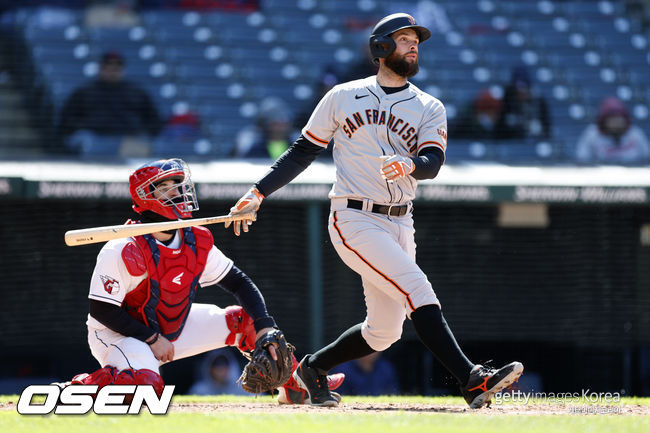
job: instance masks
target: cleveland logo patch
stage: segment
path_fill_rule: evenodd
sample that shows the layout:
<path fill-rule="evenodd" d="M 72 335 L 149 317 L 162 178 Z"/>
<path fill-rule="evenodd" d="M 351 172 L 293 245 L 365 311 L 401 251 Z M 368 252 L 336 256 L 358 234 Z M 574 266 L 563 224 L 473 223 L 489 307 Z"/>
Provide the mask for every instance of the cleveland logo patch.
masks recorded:
<path fill-rule="evenodd" d="M 104 288 L 105 291 L 110 294 L 116 294 L 119 292 L 120 286 L 118 281 L 113 278 L 109 276 L 104 275 L 100 275 Z"/>

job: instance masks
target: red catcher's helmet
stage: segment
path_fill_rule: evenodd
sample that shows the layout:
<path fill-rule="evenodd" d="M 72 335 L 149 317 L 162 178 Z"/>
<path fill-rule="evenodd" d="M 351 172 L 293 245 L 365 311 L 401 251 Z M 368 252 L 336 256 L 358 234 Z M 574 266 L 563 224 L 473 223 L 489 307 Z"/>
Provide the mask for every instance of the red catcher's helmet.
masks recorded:
<path fill-rule="evenodd" d="M 182 159 L 169 159 L 167 160 L 160 160 L 143 165 L 133 172 L 129 179 L 129 188 L 133 203 L 133 208 L 135 212 L 151 211 L 170 220 L 176 220 L 180 218 L 192 218 L 192 212 L 199 209 L 198 202 L 188 165 Z M 158 189 L 160 182 L 170 179 L 176 180 L 176 188 L 164 190 Z"/>

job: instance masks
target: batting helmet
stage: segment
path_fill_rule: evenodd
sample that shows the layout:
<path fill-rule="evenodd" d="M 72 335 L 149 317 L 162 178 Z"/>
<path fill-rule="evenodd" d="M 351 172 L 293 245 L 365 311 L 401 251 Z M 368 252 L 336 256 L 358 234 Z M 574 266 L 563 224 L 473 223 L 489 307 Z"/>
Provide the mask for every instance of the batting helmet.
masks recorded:
<path fill-rule="evenodd" d="M 151 211 L 171 220 L 176 220 L 180 218 L 188 218 L 192 217 L 192 212 L 199 209 L 198 202 L 188 165 L 182 159 L 168 159 L 155 161 L 141 166 L 132 173 L 129 179 L 129 188 L 133 203 L 133 208 L 135 212 Z M 166 180 L 175 180 L 175 185 L 171 188 L 159 188 L 160 183 Z"/>
<path fill-rule="evenodd" d="M 379 58 L 385 58 L 391 55 L 396 48 L 395 42 L 391 36 L 396 31 L 408 28 L 412 29 L 417 33 L 419 40 L 419 44 L 430 38 L 431 33 L 427 28 L 417 25 L 416 21 L 411 15 L 404 13 L 395 13 L 385 17 L 376 24 L 370 36 L 369 43 L 373 60 L 377 65 L 379 62 Z"/>

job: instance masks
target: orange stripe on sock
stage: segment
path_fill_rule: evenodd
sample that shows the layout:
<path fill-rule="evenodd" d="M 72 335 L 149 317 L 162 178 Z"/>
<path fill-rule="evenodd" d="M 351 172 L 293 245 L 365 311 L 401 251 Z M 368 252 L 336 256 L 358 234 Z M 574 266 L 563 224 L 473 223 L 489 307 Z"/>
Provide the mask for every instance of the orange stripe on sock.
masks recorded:
<path fill-rule="evenodd" d="M 413 304 L 408 293 L 403 290 L 399 285 L 388 277 L 383 273 L 376 268 L 357 251 L 348 244 L 342 234 L 337 224 L 338 220 L 336 210 L 333 214 L 334 222 L 334 227 L 342 241 L 344 246 L 351 251 L 372 269 L 376 272 L 393 286 L 401 293 L 404 295 L 412 311 L 416 309 Z"/>

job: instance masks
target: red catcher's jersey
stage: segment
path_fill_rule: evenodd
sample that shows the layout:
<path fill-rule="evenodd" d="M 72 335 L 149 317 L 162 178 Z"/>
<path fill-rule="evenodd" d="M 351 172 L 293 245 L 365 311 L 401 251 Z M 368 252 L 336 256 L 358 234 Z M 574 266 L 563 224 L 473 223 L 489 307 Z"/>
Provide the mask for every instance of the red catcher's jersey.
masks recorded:
<path fill-rule="evenodd" d="M 168 248 L 158 244 L 153 236 L 149 235 L 135 237 L 133 242 L 129 242 L 122 251 L 122 258 L 129 273 L 135 276 L 142 275 L 147 272 L 148 276 L 132 291 L 125 296 L 122 306 L 131 315 L 171 341 L 175 340 L 180 336 L 198 288 L 199 279 L 205 267 L 208 255 L 213 245 L 213 239 L 209 230 L 202 227 L 183 228 L 181 246 L 176 249 Z"/>

